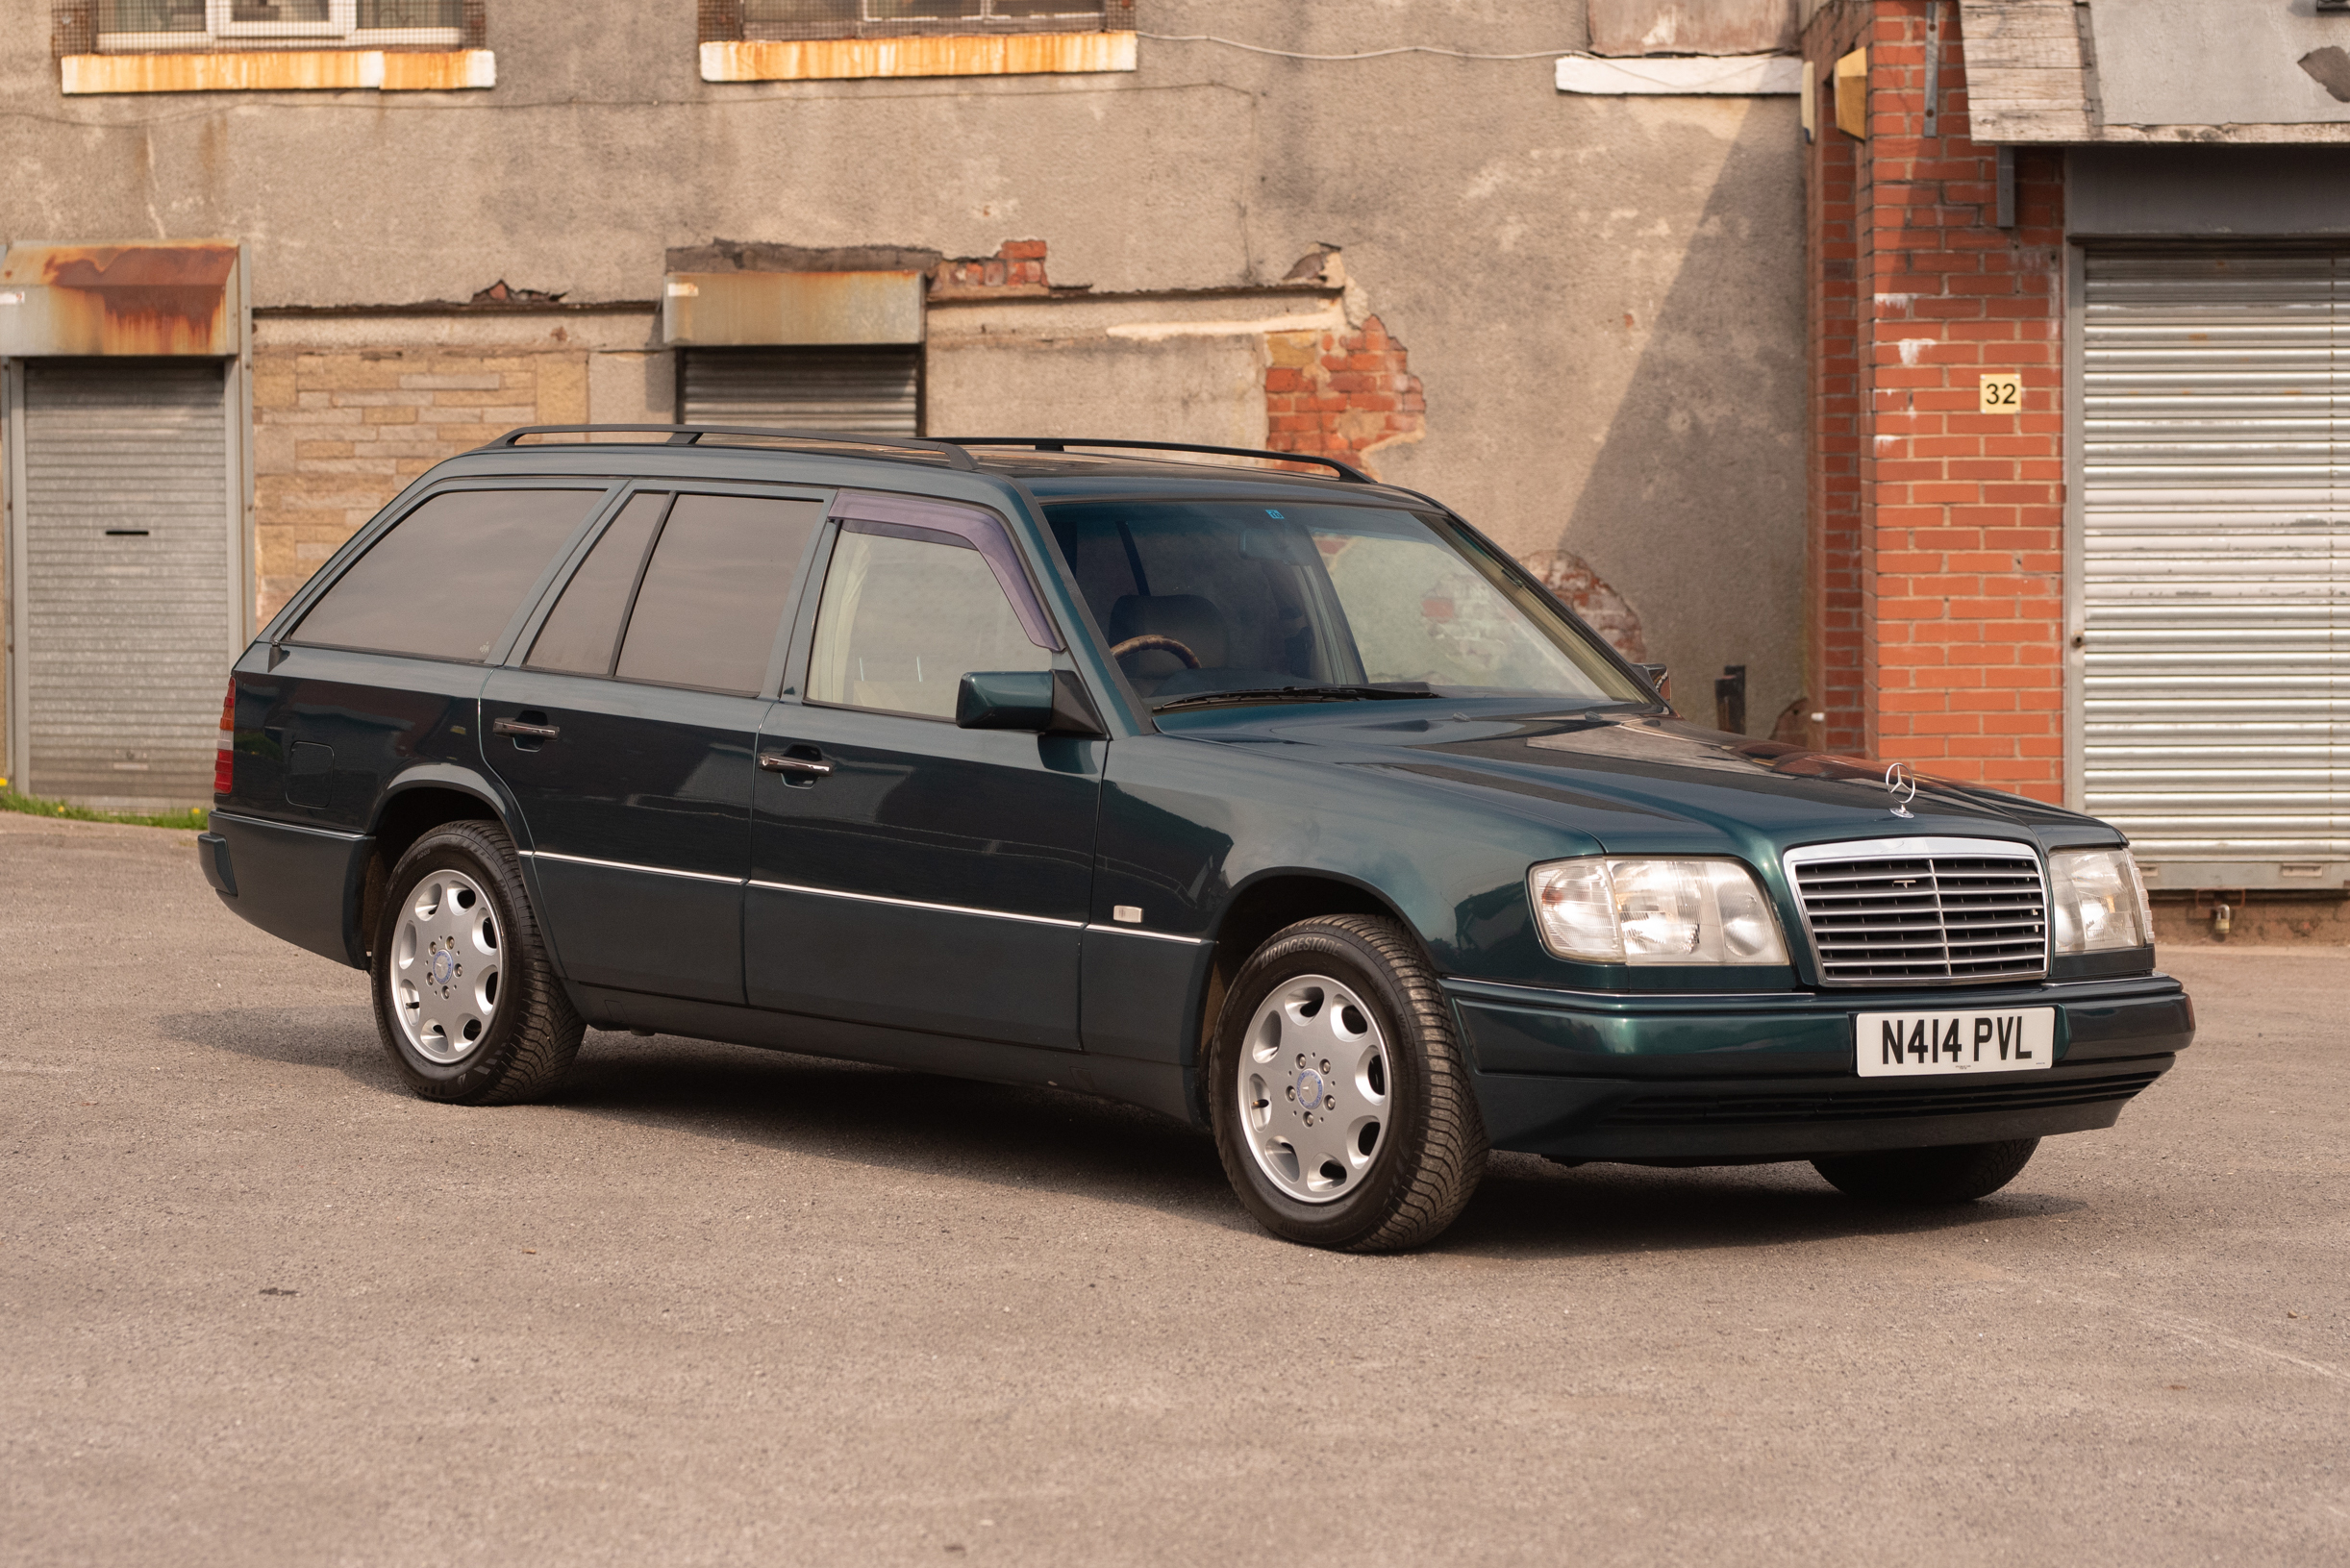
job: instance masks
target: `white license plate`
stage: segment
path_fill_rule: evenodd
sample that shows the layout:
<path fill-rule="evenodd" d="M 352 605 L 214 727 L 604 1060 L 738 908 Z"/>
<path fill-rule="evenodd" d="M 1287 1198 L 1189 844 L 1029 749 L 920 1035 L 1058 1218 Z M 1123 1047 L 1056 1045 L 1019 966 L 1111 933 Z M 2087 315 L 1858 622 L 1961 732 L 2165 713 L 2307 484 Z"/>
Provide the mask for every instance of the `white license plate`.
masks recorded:
<path fill-rule="evenodd" d="M 1860 1077 L 1909 1076 L 2044 1069 L 2053 1065 L 2054 1008 L 2013 1009 L 1861 1013 L 1856 1016 L 1856 1058 Z"/>

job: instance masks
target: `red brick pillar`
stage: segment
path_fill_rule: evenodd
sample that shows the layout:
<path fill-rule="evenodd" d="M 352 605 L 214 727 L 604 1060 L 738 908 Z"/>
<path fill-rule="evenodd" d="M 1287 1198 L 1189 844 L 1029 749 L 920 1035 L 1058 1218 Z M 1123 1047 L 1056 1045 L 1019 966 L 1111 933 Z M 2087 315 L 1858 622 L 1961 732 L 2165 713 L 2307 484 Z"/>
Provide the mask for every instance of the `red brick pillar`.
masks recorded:
<path fill-rule="evenodd" d="M 1806 28 L 1806 55 L 1820 85 L 1808 190 L 1812 324 L 1811 547 L 1816 733 L 1829 749 L 1914 761 L 1923 770 L 2053 801 L 2062 799 L 2062 154 L 2023 149 L 2015 156 L 2014 226 L 1997 226 L 1997 148 L 1969 140 L 1962 41 L 1955 0 L 1832 0 Z M 1865 140 L 1837 129 L 1832 80 L 1837 59 L 1868 48 Z M 1987 371 L 2020 374 L 2023 403 L 2018 412 L 1979 412 L 1980 380 Z M 1928 12 L 1938 5 L 1938 125 L 1925 136 Z"/>

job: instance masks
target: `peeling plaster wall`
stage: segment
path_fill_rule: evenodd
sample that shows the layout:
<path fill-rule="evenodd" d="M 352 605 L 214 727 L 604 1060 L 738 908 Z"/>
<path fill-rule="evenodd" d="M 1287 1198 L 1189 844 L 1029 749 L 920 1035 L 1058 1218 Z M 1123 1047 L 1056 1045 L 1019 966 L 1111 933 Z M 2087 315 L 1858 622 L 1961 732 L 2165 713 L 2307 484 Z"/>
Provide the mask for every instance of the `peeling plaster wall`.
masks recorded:
<path fill-rule="evenodd" d="M 1053 281 L 1114 291 L 1274 286 L 1319 244 L 1339 245 L 1361 307 L 1409 348 L 1428 404 L 1424 439 L 1379 452 L 1386 477 L 1442 497 L 1514 551 L 1570 550 L 1623 594 L 1686 696 L 1730 661 L 1750 665 L 1750 723 L 1758 730 L 1798 691 L 1803 524 L 1800 137 L 1792 99 L 1583 98 L 1556 92 L 1550 61 L 1475 62 L 1418 55 L 1322 63 L 1142 39 L 1137 72 L 1091 76 L 712 85 L 698 80 L 692 7 L 490 0 L 499 86 L 464 95 L 245 94 L 62 98 L 42 0 L 0 0 L 0 145 L 12 173 L 0 206 L 0 238 L 235 237 L 246 243 L 257 307 L 463 300 L 495 279 L 588 302 L 652 299 L 669 249 L 729 237 L 810 246 L 895 245 L 987 258 L 1009 238 L 1049 241 Z M 1232 398 L 1247 344 L 1210 338 L 1015 347 L 988 361 L 942 336 L 932 366 L 933 425 L 1215 438 L 1256 431 Z M 1500 54 L 1585 45 L 1584 7 L 1546 0 L 1146 0 L 1138 19 L 1148 32 L 1218 34 L 1300 52 L 1343 53 L 1419 43 Z M 588 366 L 589 406 L 659 416 L 660 381 L 634 344 Z"/>

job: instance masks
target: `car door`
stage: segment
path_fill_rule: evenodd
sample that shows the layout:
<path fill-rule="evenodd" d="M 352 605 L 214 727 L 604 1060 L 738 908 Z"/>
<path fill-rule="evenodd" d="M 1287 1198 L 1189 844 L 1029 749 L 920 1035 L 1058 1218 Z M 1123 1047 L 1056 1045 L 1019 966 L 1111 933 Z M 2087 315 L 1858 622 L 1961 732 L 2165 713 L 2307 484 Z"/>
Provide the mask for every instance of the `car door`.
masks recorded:
<path fill-rule="evenodd" d="M 1088 900 L 1095 816 L 1106 742 L 1089 737 L 959 729 L 952 720 L 960 677 L 974 671 L 1051 668 L 1066 660 L 1000 519 L 981 509 L 845 491 L 838 501 L 820 593 L 788 690 L 761 734 L 745 920 L 746 983 L 752 1006 L 815 1016 L 1029 1046 L 1078 1050 L 1078 958 Z"/>
<path fill-rule="evenodd" d="M 524 822 L 544 932 L 564 972 L 579 984 L 739 1005 L 743 999 L 740 933 L 756 738 L 778 664 L 780 631 L 824 512 L 824 493 L 746 487 L 645 485 L 628 493 L 536 629 L 526 630 L 516 662 L 492 674 L 483 698 L 484 757 L 515 796 Z"/>

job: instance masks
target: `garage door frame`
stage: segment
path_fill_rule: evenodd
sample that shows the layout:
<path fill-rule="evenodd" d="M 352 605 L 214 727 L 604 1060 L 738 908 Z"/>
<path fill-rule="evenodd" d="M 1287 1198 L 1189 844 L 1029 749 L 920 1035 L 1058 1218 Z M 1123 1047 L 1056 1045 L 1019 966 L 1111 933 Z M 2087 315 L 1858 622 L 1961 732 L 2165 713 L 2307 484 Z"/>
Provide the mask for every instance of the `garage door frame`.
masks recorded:
<path fill-rule="evenodd" d="M 29 524 L 25 504 L 25 395 L 23 359 L 0 360 L 0 536 L 5 538 L 7 709 L 5 775 L 12 785 L 29 781 L 31 696 L 27 637 L 30 586 L 24 565 L 29 558 Z M 247 354 L 202 356 L 222 362 L 224 425 L 229 448 L 220 521 L 225 534 L 227 572 L 219 587 L 220 666 L 224 689 L 229 667 L 254 635 L 257 574 L 253 521 L 252 386 Z M 236 343 L 249 345 L 250 302 L 244 285 L 245 267 L 238 266 Z"/>

